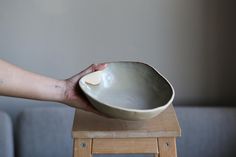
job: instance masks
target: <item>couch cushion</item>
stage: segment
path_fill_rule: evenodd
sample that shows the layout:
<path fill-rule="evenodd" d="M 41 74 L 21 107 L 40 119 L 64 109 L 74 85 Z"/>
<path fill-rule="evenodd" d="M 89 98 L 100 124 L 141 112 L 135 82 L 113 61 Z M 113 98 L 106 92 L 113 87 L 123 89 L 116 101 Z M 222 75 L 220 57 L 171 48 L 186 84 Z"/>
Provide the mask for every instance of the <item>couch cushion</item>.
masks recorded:
<path fill-rule="evenodd" d="M 14 156 L 13 137 L 12 123 L 10 118 L 5 112 L 1 111 L 0 112 L 0 157 L 12 157 Z"/>
<path fill-rule="evenodd" d="M 16 129 L 16 148 L 17 156 L 20 157 L 65 157 L 72 156 L 72 139 L 71 132 L 73 120 L 74 112 L 73 108 L 65 107 L 47 107 L 43 108 L 30 108 L 23 111 L 19 116 Z"/>
<path fill-rule="evenodd" d="M 221 157 L 236 156 L 236 112 L 236 108 L 230 107 L 175 107 L 180 124 L 182 131 L 182 137 L 177 139 L 177 143 L 178 155 L 182 157 L 210 157 L 212 156 L 217 157 Z"/>

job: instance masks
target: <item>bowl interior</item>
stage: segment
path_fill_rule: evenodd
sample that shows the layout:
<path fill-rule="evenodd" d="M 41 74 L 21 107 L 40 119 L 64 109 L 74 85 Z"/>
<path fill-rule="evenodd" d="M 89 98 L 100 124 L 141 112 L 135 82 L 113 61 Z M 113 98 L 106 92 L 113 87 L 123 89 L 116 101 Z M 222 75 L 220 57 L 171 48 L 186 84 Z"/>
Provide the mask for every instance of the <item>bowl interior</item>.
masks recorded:
<path fill-rule="evenodd" d="M 156 108 L 165 105 L 172 98 L 173 92 L 171 85 L 154 69 L 146 64 L 133 62 L 119 62 L 115 63 L 108 63 L 107 68 L 102 71 L 99 76 L 101 81 L 98 85 L 93 85 L 86 83 L 86 77 L 83 77 L 79 82 L 81 88 L 84 92 L 89 98 L 99 102 L 102 104 L 117 108 L 126 109 L 144 110 L 148 110 Z"/>

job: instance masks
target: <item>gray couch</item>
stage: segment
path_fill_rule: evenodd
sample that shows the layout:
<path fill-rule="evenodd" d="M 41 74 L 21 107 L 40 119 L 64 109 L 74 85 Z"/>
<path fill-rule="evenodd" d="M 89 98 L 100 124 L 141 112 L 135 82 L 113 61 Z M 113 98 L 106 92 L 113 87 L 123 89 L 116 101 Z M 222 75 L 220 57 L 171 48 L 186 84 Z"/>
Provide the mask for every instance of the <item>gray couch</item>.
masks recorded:
<path fill-rule="evenodd" d="M 10 117 L 4 112 L 0 111 L 0 157 L 13 157 L 14 153 L 13 134 L 12 125 Z"/>
<path fill-rule="evenodd" d="M 11 118 L 5 113 L 0 111 L 0 157 L 13 157 L 15 151 L 15 157 L 68 157 L 72 156 L 72 147 L 71 130 L 73 119 L 74 111 L 72 108 L 64 107 L 35 107 L 26 109 L 22 112 L 18 116 L 15 128 L 14 141 L 13 139 Z M 175 107 L 182 130 L 182 137 L 177 140 L 178 157 L 210 157 L 212 156 L 219 157 L 236 156 L 236 108 L 226 107 Z M 153 155 L 132 155 L 139 157 L 143 156 L 148 157 Z M 116 156 L 114 155 L 109 155 L 109 157 Z M 107 156 L 106 154 L 101 156 Z M 123 157 L 128 155 L 122 155 Z"/>

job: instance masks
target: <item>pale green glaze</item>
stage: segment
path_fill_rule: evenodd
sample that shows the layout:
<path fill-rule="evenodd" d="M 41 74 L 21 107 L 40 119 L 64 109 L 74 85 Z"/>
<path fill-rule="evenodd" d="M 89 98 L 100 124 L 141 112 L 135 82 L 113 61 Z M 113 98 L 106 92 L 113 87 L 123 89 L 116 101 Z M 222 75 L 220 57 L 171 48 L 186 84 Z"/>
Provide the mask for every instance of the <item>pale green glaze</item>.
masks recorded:
<path fill-rule="evenodd" d="M 141 120 L 148 119 L 152 118 L 160 113 L 172 103 L 174 96 L 174 91 L 170 83 L 153 68 L 146 64 L 137 62 L 112 62 L 114 63 L 108 63 L 107 69 L 103 70 L 100 76 L 101 80 L 100 84 L 96 85 L 87 84 L 84 79 L 84 77 L 79 81 L 79 85 L 90 101 L 95 108 L 101 112 L 115 118 L 130 120 Z"/>

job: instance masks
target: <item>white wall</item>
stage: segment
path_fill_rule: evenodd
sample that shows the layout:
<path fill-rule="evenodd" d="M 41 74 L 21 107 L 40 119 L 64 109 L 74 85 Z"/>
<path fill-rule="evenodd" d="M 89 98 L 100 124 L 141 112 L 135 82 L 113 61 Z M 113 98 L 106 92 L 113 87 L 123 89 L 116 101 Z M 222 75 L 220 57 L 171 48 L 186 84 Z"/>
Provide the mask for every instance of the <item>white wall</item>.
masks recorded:
<path fill-rule="evenodd" d="M 153 66 L 163 74 L 173 85 L 176 91 L 176 96 L 175 101 L 180 102 L 204 102 L 230 100 L 235 94 L 234 89 L 235 85 L 230 83 L 236 79 L 235 74 L 235 31 L 235 23 L 232 19 L 236 16 L 232 3 L 226 3 L 219 1 L 207 0 L 119 0 L 117 1 L 109 0 L 12 0 L 0 0 L 0 57 L 12 63 L 34 72 L 61 79 L 66 78 L 75 73 L 77 73 L 90 64 L 107 61 L 130 60 L 145 62 Z M 0 103 L 10 103 L 17 100 L 5 98 L 0 98 Z"/>

